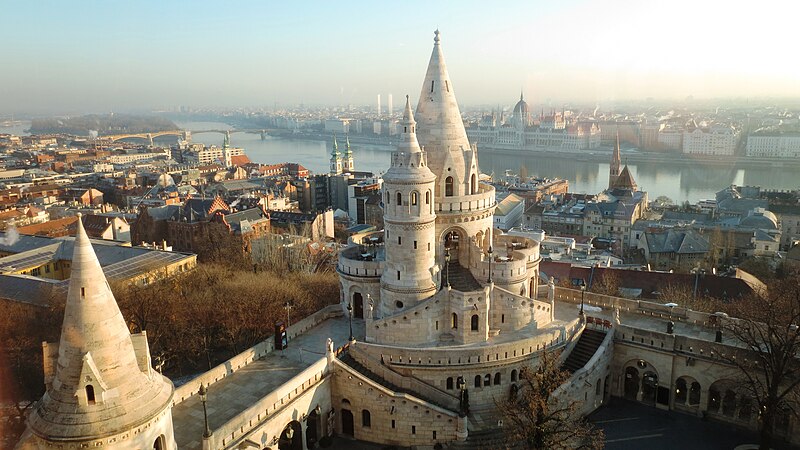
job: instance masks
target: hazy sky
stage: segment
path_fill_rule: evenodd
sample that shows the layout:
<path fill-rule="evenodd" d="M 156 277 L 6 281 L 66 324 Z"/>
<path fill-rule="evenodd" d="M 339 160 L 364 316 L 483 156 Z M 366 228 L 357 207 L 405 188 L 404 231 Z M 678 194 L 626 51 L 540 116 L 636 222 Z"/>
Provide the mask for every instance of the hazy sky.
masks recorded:
<path fill-rule="evenodd" d="M 615 0 L 481 1 L 470 2 L 396 1 L 305 2 L 295 1 L 64 1 L 0 0 L 3 22 L 0 28 L 0 113 L 47 112 L 100 112 L 188 106 L 271 106 L 275 104 L 374 104 L 377 93 L 393 93 L 396 106 L 404 93 L 417 97 L 431 50 L 434 29 L 439 28 L 453 84 L 461 104 L 513 104 L 522 87 L 531 103 L 574 101 L 607 103 L 614 100 L 653 98 L 787 96 L 800 97 L 800 32 L 796 26 L 800 11 L 800 2 L 793 1 Z"/>

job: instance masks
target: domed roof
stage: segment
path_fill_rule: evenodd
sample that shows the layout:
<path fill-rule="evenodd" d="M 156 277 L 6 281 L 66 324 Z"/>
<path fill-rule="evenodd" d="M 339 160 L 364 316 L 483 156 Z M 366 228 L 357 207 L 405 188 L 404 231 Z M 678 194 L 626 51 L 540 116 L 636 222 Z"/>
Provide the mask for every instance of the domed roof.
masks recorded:
<path fill-rule="evenodd" d="M 756 208 L 755 210 L 751 211 L 749 215 L 741 220 L 740 226 L 766 230 L 778 228 L 777 224 L 778 222 L 777 217 L 771 211 L 765 210 L 762 208 Z"/>
<path fill-rule="evenodd" d="M 516 104 L 513 111 L 513 116 L 518 117 L 522 116 L 526 117 L 530 114 L 530 110 L 529 105 L 525 102 L 523 97 L 523 93 L 521 91 L 520 96 L 520 100 Z"/>

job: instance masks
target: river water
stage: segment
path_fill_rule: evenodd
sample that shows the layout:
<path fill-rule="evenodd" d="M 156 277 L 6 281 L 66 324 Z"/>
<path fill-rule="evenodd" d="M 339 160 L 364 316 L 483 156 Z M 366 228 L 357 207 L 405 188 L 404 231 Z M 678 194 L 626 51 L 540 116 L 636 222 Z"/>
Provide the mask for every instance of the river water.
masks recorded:
<path fill-rule="evenodd" d="M 713 198 L 716 192 L 732 184 L 741 185 L 757 185 L 767 189 L 779 189 L 784 190 L 800 188 L 800 174 L 797 169 L 788 167 L 752 168 L 655 163 L 644 163 L 630 164 L 630 169 L 640 189 L 648 192 L 651 199 L 664 195 L 678 202 L 689 201 L 693 203 L 702 199 Z M 540 156 L 525 157 L 494 154 L 487 150 L 479 151 L 479 161 L 482 172 L 500 177 L 507 169 L 517 173 L 521 165 L 525 166 L 530 176 L 568 179 L 571 192 L 598 193 L 607 187 L 609 164 Z M 264 163 L 297 162 L 316 173 L 327 173 L 329 165 L 330 144 L 323 141 L 275 138 L 269 137 L 263 141 L 259 134 L 243 133 L 232 133 L 231 145 L 243 148 L 253 162 Z M 388 169 L 391 146 L 357 144 L 352 146 L 356 169 L 378 173 Z M 227 125 L 216 122 L 178 122 L 181 128 L 194 131 L 232 129 Z M 222 145 L 223 135 L 219 133 L 193 133 L 193 142 Z M 21 133 L 27 127 L 19 125 L 10 129 L 0 127 L 0 133 L 9 132 Z"/>

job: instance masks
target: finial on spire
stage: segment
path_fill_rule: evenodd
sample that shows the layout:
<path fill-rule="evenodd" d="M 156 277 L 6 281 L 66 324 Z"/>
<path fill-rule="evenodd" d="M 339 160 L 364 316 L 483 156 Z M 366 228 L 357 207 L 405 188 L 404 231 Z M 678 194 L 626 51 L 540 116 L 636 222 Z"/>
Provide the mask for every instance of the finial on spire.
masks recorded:
<path fill-rule="evenodd" d="M 410 103 L 410 99 L 409 95 L 406 95 L 406 101 L 403 118 L 405 123 L 406 122 L 413 122 L 414 120 L 412 110 Z"/>
<path fill-rule="evenodd" d="M 435 34 L 434 41 L 437 45 L 439 43 L 441 39 L 440 38 L 440 32 L 437 27 L 434 33 Z"/>
<path fill-rule="evenodd" d="M 520 94 L 520 101 L 523 101 L 523 90 L 521 87 Z"/>

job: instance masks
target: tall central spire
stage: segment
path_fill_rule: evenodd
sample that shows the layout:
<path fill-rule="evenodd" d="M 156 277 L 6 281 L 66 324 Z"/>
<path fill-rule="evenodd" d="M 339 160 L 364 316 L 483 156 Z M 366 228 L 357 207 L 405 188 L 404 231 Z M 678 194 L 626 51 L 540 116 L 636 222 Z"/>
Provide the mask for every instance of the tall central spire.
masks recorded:
<path fill-rule="evenodd" d="M 460 177 L 464 176 L 464 160 L 463 151 L 471 149 L 466 132 L 442 51 L 440 32 L 435 30 L 434 44 L 415 115 L 418 124 L 417 135 L 419 142 L 425 149 L 428 155 L 431 170 L 438 176 L 442 176 L 445 170 L 444 165 L 446 159 Z M 451 159 L 447 158 L 448 152 Z"/>

